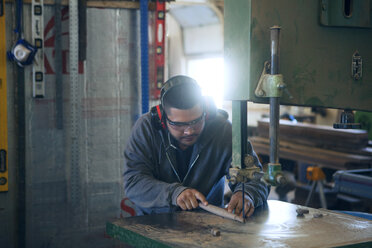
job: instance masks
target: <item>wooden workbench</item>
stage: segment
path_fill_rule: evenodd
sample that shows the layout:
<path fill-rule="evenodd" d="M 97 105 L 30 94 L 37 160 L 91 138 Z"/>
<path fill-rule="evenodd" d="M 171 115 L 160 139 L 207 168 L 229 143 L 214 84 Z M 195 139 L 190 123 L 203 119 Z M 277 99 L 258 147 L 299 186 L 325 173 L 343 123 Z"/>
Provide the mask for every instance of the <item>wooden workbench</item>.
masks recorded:
<path fill-rule="evenodd" d="M 267 205 L 256 210 L 254 215 L 244 224 L 219 217 L 204 211 L 185 211 L 168 214 L 161 214 L 126 218 L 106 223 L 106 232 L 112 237 L 135 247 L 232 247 L 236 248 L 241 247 L 365 247 L 372 247 L 372 221 L 365 220 L 359 218 L 330 211 L 308 208 L 310 213 L 301 218 L 297 216 L 296 209 L 300 206 L 293 204 L 277 201 L 268 201 Z M 214 236 L 210 233 L 212 228 L 220 231 L 220 236 Z M 323 214 L 322 218 L 314 218 L 315 213 Z"/>

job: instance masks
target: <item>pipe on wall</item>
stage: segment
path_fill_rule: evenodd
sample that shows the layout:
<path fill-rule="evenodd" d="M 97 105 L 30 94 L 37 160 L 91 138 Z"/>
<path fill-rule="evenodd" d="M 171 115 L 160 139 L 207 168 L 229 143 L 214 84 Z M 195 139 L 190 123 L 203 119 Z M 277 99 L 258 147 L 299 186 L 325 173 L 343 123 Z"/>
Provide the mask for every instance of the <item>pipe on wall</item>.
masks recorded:
<path fill-rule="evenodd" d="M 140 17 L 141 21 L 140 25 L 141 37 L 141 80 L 142 102 L 142 113 L 144 113 L 148 112 L 149 108 L 149 78 L 148 45 L 148 0 L 140 0 Z"/>

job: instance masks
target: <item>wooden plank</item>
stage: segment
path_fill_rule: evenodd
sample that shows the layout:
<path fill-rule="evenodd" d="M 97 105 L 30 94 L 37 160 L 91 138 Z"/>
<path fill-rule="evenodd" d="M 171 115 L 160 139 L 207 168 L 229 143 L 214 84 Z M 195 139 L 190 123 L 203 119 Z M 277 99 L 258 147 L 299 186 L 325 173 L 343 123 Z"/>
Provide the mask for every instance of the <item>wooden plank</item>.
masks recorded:
<path fill-rule="evenodd" d="M 245 224 L 219 217 L 203 211 L 184 211 L 168 214 L 160 214 L 127 218 L 114 221 L 107 224 L 106 232 L 111 236 L 126 242 L 135 240 L 136 244 L 131 244 L 141 247 L 161 247 L 278 247 L 331 247 L 346 246 L 354 244 L 365 245 L 372 245 L 372 221 L 320 209 L 307 208 L 310 213 L 299 219 L 296 212 L 298 205 L 277 201 L 268 201 L 268 205 L 257 209 L 253 216 L 249 218 Z M 220 231 L 220 236 L 213 236 L 210 232 L 212 228 Z M 322 218 L 314 218 L 314 214 L 323 214 Z M 141 246 L 143 240 L 147 244 Z M 147 242 L 152 239 L 151 245 Z"/>
<path fill-rule="evenodd" d="M 372 154 L 368 155 L 361 155 L 341 152 L 318 148 L 307 146 L 289 142 L 284 141 L 280 141 L 279 146 L 279 157 L 281 158 L 288 159 L 300 162 L 304 162 L 329 168 L 342 169 L 351 169 L 350 166 L 353 165 L 352 169 L 353 168 L 367 168 L 372 165 Z M 255 151 L 259 154 L 270 155 L 270 146 L 269 139 L 260 137 L 251 137 L 250 140 Z"/>
<path fill-rule="evenodd" d="M 319 125 L 304 123 L 295 123 L 284 120 L 280 120 L 280 124 L 279 137 L 281 141 L 289 141 L 295 143 L 306 145 L 313 146 L 335 150 L 361 150 L 368 146 L 368 135 L 367 131 L 363 130 L 341 129 L 335 129 L 330 126 Z M 259 136 L 269 138 L 269 119 L 264 119 L 257 122 L 258 123 L 257 131 Z"/>

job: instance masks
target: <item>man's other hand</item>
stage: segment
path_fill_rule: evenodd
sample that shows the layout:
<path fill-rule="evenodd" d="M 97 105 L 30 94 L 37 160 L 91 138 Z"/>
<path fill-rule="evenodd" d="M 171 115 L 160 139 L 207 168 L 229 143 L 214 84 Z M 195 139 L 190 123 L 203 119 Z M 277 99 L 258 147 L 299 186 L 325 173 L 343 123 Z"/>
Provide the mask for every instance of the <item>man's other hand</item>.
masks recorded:
<path fill-rule="evenodd" d="M 242 207 L 243 206 L 242 191 L 235 192 L 232 196 L 227 208 L 227 211 L 231 213 L 235 210 L 235 214 L 238 215 L 243 216 Z M 244 194 L 245 198 L 244 199 L 244 208 L 245 216 L 248 217 L 252 215 L 254 211 L 254 207 L 253 200 L 249 196 L 248 194 Z"/>
<path fill-rule="evenodd" d="M 207 205 L 208 205 L 208 203 L 204 195 L 198 191 L 194 189 L 185 189 L 177 198 L 177 205 L 183 210 L 190 210 L 198 207 L 199 206 L 198 199 L 202 204 Z"/>

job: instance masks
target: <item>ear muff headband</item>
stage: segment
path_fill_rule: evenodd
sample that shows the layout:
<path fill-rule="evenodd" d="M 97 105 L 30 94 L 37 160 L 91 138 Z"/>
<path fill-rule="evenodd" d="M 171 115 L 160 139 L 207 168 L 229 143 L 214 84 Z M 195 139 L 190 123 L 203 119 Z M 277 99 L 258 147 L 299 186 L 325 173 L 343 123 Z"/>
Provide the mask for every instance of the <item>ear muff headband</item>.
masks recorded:
<path fill-rule="evenodd" d="M 193 79 L 189 77 L 185 76 L 175 76 L 166 81 L 161 90 L 160 99 L 160 104 L 151 108 L 151 115 L 153 120 L 154 126 L 158 129 L 166 129 L 166 127 L 165 123 L 163 119 L 164 115 L 163 102 L 164 98 L 171 89 L 180 85 L 188 84 L 192 84 L 200 89 L 200 88 L 196 81 Z M 206 118 L 207 116 L 208 118 L 208 112 L 207 114 Z"/>
<path fill-rule="evenodd" d="M 163 105 L 164 101 L 164 98 L 166 95 L 170 90 L 171 89 L 177 86 L 187 84 L 191 84 L 199 88 L 200 90 L 200 88 L 196 81 L 193 79 L 189 77 L 185 76 L 176 76 L 171 78 L 167 81 L 165 83 L 161 90 L 161 95 L 160 100 L 162 105 L 165 106 Z"/>

